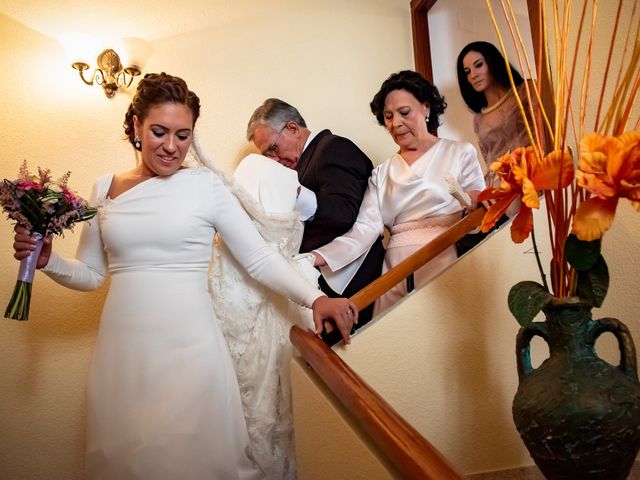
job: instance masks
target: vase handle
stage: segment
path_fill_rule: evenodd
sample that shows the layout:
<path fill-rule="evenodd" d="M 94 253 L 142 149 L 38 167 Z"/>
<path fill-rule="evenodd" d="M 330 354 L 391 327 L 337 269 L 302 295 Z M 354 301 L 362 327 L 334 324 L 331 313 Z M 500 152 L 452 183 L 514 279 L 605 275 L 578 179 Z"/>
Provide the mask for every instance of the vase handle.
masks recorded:
<path fill-rule="evenodd" d="M 638 380 L 635 346 L 634 345 L 633 339 L 627 326 L 617 319 L 608 317 L 593 321 L 590 327 L 591 340 L 594 344 L 597 339 L 602 333 L 609 332 L 613 334 L 617 339 L 620 352 L 620 364 L 619 368 L 626 374 Z"/>
<path fill-rule="evenodd" d="M 546 324 L 542 322 L 535 322 L 528 326 L 520 328 L 516 340 L 516 349 L 518 376 L 520 380 L 530 373 L 534 370 L 531 363 L 530 346 L 530 342 L 534 336 L 539 336 L 548 342 L 548 332 Z"/>

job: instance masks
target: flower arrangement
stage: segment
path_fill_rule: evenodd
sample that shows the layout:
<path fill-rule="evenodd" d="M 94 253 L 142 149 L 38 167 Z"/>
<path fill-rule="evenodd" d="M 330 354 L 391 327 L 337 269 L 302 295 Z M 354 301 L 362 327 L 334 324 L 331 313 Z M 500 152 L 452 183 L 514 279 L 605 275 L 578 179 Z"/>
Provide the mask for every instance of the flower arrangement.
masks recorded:
<path fill-rule="evenodd" d="M 72 229 L 75 223 L 91 219 L 97 213 L 97 209 L 89 206 L 87 202 L 68 188 L 69 171 L 55 182 L 52 178 L 50 170 L 38 168 L 38 175 L 31 175 L 25 160 L 20 169 L 18 178 L 14 180 L 4 179 L 0 187 L 0 205 L 9 219 L 28 229 L 37 240 L 37 247 L 29 256 L 21 261 L 19 274 L 13 294 L 5 312 L 5 317 L 20 320 L 28 320 L 31 290 L 37 260 L 40 254 L 43 238 L 52 235 L 62 235 L 65 229 Z"/>
<path fill-rule="evenodd" d="M 624 0 L 619 0 L 617 14 L 608 47 L 609 54 L 601 84 L 592 89 L 592 51 L 595 45 L 604 48 L 595 38 L 610 29 L 599 25 L 598 2 L 578 2 L 581 9 L 579 26 L 570 24 L 571 0 L 540 1 L 540 38 L 537 75 L 533 75 L 510 3 L 500 2 L 516 49 L 520 69 L 537 78 L 536 85 L 526 85 L 528 104 L 533 105 L 532 98 L 537 98 L 540 109 L 526 114 L 511 77 L 511 83 L 527 128 L 531 145 L 507 153 L 490 166 L 500 180 L 500 186 L 482 191 L 479 200 L 493 200 L 481 224 L 481 230 L 488 232 L 516 198 L 521 200 L 521 209 L 510 226 L 513 242 L 521 243 L 531 235 L 542 282 L 522 281 L 509 291 L 509 308 L 521 325 L 528 326 L 539 312 L 556 298 L 576 297 L 592 306 L 600 307 L 608 289 L 609 278 L 607 266 L 601 254 L 602 237 L 612 224 L 619 199 L 626 198 L 640 212 L 640 118 L 633 123 L 631 117 L 640 88 L 640 36 L 635 3 L 625 32 L 621 13 Z M 542 196 L 547 206 L 547 226 L 552 254 L 549 283 L 538 254 L 532 210 L 539 208 Z M 543 77 L 548 77 L 554 85 L 552 97 L 545 105 L 541 98 Z M 485 0 L 506 59 L 503 37 L 498 28 L 490 1 Z M 587 125 L 587 109 L 595 109 L 594 122 Z M 612 52 L 623 52 L 618 65 L 612 58 Z M 556 56 L 550 61 L 546 60 L 552 45 Z M 584 76 L 579 79 L 578 70 L 584 69 Z"/>

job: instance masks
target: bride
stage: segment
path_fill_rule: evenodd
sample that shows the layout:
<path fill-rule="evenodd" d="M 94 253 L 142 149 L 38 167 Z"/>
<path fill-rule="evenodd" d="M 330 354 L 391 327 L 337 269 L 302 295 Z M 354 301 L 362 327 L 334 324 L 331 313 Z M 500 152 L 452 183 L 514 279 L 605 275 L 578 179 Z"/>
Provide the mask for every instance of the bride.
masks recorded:
<path fill-rule="evenodd" d="M 308 310 L 271 291 L 251 278 L 230 253 L 219 237 L 214 245 L 210 276 L 210 288 L 217 293 L 213 297 L 214 307 L 234 361 L 254 460 L 268 479 L 296 479 L 296 473 L 291 402 L 291 389 L 289 365 L 294 349 L 289 340 L 289 330 L 295 323 L 307 328 L 313 328 L 313 320 Z M 224 175 L 229 187 L 238 198 L 267 243 L 277 249 L 302 274 L 316 286 L 319 273 L 313 266 L 313 256 L 309 254 L 298 255 L 303 231 L 303 222 L 299 219 L 296 204 L 299 187 L 297 173 L 262 155 L 252 154 L 243 159 L 231 177 Z"/>

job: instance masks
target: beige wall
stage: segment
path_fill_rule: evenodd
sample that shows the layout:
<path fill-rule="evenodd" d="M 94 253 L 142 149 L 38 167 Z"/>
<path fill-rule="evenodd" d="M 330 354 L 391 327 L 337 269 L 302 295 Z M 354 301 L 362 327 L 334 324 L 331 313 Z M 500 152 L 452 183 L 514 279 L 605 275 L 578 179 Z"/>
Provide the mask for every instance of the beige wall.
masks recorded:
<path fill-rule="evenodd" d="M 204 146 L 224 170 L 230 171 L 248 147 L 244 139 L 246 123 L 254 108 L 266 97 L 279 96 L 298 106 L 312 129 L 331 128 L 334 132 L 353 138 L 377 163 L 392 151 L 393 145 L 368 111 L 368 102 L 388 73 L 413 66 L 408 2 L 379 0 L 293 2 L 285 0 L 246 11 L 226 12 L 228 23 L 186 35 L 153 41 L 154 52 L 145 71 L 165 71 L 183 76 L 202 98 L 203 110 L 198 130 Z M 0 319 L 0 478 L 23 479 L 47 478 L 68 480 L 81 478 L 84 437 L 84 388 L 106 287 L 95 293 L 80 293 L 61 288 L 43 275 L 36 276 L 30 321 L 22 322 Z M 123 118 L 130 96 L 123 92 L 108 100 L 98 87 L 86 87 L 68 65 L 58 42 L 0 14 L 0 54 L 4 66 L 0 84 L 0 153 L 0 178 L 14 178 L 23 159 L 33 165 L 49 166 L 58 176 L 71 169 L 71 187 L 88 196 L 94 178 L 104 173 L 132 168 L 132 149 L 121 139 Z M 12 228 L 7 221 L 0 221 L 0 306 L 3 310 L 13 288 L 18 267 L 11 254 Z M 73 254 L 78 235 L 70 234 L 54 243 L 63 254 Z M 229 1 L 228 9 L 242 10 Z"/>

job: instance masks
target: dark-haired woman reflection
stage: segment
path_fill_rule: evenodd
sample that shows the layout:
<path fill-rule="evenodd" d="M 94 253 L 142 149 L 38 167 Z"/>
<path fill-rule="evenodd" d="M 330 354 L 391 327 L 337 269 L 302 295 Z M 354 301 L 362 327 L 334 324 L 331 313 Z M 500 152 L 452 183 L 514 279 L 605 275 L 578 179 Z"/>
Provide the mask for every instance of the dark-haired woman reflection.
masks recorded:
<path fill-rule="evenodd" d="M 531 143 L 517 100 L 511 85 L 505 59 L 501 53 L 493 44 L 483 41 L 468 43 L 461 51 L 457 59 L 457 76 L 461 94 L 468 107 L 474 112 L 473 121 L 474 131 L 478 139 L 478 145 L 486 166 L 485 179 L 487 186 L 499 186 L 499 180 L 490 169 L 490 165 L 507 152 Z M 514 84 L 526 114 L 530 120 L 530 109 L 524 80 L 517 70 L 509 63 Z M 487 233 L 478 233 L 465 236 L 458 244 L 458 254 L 462 255 L 486 237 Z M 496 223 L 496 228 L 518 213 L 520 202 L 514 202 L 504 216 Z M 537 109 L 537 103 L 532 95 L 532 106 Z"/>

